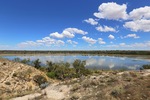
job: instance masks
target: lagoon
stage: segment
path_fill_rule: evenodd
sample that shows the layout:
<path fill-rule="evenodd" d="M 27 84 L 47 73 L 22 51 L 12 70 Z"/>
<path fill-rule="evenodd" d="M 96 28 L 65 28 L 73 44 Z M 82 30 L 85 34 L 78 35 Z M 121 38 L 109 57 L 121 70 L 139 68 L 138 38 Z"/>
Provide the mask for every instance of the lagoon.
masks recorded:
<path fill-rule="evenodd" d="M 86 61 L 86 63 L 85 67 L 89 69 L 102 69 L 106 70 L 104 69 L 117 70 L 139 70 L 142 66 L 146 64 L 150 64 L 150 60 L 149 58 L 147 59 L 140 57 L 136 56 L 130 57 L 126 56 L 120 57 L 122 56 L 108 56 L 104 55 L 106 56 L 98 55 L 60 55 L 62 56 L 56 55 L 23 55 L 11 56 L 7 55 L 9 56 L 3 56 L 3 58 L 8 58 L 6 59 L 12 60 L 16 58 L 25 59 L 31 59 L 29 60 L 33 61 L 37 59 L 41 59 L 40 60 L 42 64 L 42 65 L 46 65 L 46 61 L 52 61 L 54 63 L 67 62 L 71 64 L 77 59 L 79 59 L 83 61 Z M 71 66 L 72 68 L 72 65 Z"/>

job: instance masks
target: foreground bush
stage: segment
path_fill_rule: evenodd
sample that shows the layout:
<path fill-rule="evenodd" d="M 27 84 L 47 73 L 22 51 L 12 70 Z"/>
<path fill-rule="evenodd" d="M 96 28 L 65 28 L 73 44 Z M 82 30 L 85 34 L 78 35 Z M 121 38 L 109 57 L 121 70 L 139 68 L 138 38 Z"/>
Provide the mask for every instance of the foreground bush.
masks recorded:
<path fill-rule="evenodd" d="M 150 65 L 143 65 L 143 67 L 142 65 L 143 69 L 150 69 Z"/>
<path fill-rule="evenodd" d="M 62 62 L 58 63 L 54 63 L 50 61 L 47 61 L 46 66 L 41 66 L 41 63 L 39 59 L 35 60 L 31 62 L 30 59 L 24 59 L 22 60 L 18 58 L 15 58 L 14 61 L 19 62 L 26 64 L 28 64 L 46 73 L 48 77 L 55 79 L 63 80 L 73 78 L 77 78 L 79 77 L 88 75 L 92 73 L 92 71 L 88 69 L 85 68 L 85 66 L 86 62 L 84 61 L 78 60 L 78 59 L 73 62 L 73 68 L 70 67 L 70 63 L 66 62 L 67 63 Z"/>

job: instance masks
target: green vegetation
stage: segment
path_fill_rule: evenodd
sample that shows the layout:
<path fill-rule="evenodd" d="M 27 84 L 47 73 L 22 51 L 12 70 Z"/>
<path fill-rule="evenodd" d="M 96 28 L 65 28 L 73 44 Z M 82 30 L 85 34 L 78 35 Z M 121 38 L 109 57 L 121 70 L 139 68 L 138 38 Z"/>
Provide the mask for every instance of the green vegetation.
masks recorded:
<path fill-rule="evenodd" d="M 122 85 L 114 87 L 112 91 L 111 90 L 111 95 L 115 97 L 116 98 L 125 93 L 125 91 Z"/>
<path fill-rule="evenodd" d="M 73 64 L 73 68 L 70 68 L 70 64 L 68 62 L 64 63 L 63 62 L 59 63 L 54 63 L 47 61 L 46 72 L 47 72 L 47 76 L 53 78 L 62 80 L 67 79 L 78 77 L 83 76 L 81 75 L 86 75 L 90 74 L 90 71 L 89 70 L 85 68 L 85 61 L 77 60 L 75 60 Z"/>
<path fill-rule="evenodd" d="M 38 69 L 41 68 L 41 64 L 40 66 L 41 63 L 39 59 L 36 60 L 32 62 L 32 63 L 34 67 Z"/>
<path fill-rule="evenodd" d="M 143 69 L 150 69 L 150 65 L 143 65 L 143 67 L 142 65 Z"/>
<path fill-rule="evenodd" d="M 21 63 L 30 65 L 30 61 L 31 62 L 29 58 L 27 59 L 25 59 L 21 60 L 21 59 L 17 57 L 18 58 L 14 58 L 13 61 L 17 62 L 21 62 Z"/>
<path fill-rule="evenodd" d="M 51 61 L 47 61 L 45 66 L 42 66 L 40 61 L 41 60 L 37 59 L 33 61 L 30 61 L 30 59 L 25 59 L 21 60 L 20 58 L 15 58 L 14 61 L 19 62 L 30 65 L 46 73 L 47 76 L 54 79 L 64 80 L 74 78 L 78 78 L 82 76 L 86 76 L 91 74 L 93 73 L 97 74 L 95 73 L 101 73 L 101 71 L 88 69 L 85 68 L 86 62 L 87 61 L 82 61 L 78 59 L 75 60 L 72 64 L 73 67 L 69 67 L 72 65 L 70 63 L 66 62 L 54 63 Z M 150 69 L 150 65 L 143 65 L 143 69 Z M 127 75 L 124 76 L 128 78 L 125 78 L 126 81 L 131 81 L 131 78 L 126 76 L 129 76 Z M 134 74 L 130 73 L 135 77 L 139 76 L 137 75 L 136 75 L 133 73 Z M 113 80 L 114 79 L 110 80 L 113 81 Z M 124 68 L 123 71 L 125 70 Z M 122 71 L 121 69 L 120 71 Z"/>
<path fill-rule="evenodd" d="M 73 62 L 73 68 L 70 67 L 70 63 L 66 62 L 67 63 L 62 62 L 58 63 L 54 63 L 50 61 L 47 61 L 46 66 L 42 66 L 40 60 L 38 59 L 31 62 L 30 59 L 24 59 L 22 60 L 18 58 L 16 58 L 13 60 L 19 62 L 30 65 L 46 73 L 48 77 L 55 79 L 64 80 L 73 78 L 77 78 L 79 77 L 88 75 L 92 73 L 92 71 L 90 70 L 85 68 L 85 66 L 86 62 L 84 61 L 78 60 L 78 59 Z"/>

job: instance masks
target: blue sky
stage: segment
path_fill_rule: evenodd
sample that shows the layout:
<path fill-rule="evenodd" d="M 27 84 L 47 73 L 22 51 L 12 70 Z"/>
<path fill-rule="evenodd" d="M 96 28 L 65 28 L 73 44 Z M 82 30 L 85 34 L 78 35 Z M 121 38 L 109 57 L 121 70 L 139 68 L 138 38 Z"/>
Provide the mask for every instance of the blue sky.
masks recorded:
<path fill-rule="evenodd" d="M 150 4 L 149 0 L 140 0 L 136 1 L 132 0 L 0 0 L 0 50 L 150 50 Z"/>

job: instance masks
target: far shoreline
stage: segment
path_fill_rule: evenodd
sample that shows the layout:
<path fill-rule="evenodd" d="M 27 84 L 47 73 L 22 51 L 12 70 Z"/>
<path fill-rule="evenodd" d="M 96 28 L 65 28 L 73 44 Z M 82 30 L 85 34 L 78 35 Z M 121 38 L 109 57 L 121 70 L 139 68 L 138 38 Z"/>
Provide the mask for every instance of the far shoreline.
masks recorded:
<path fill-rule="evenodd" d="M 53 51 L 49 51 L 35 50 L 0 50 L 0 57 L 7 56 L 106 56 L 119 57 L 123 57 L 134 58 L 143 59 L 150 60 L 150 51 L 138 50 L 140 51 L 136 50 L 71 50 L 73 51 L 69 50 L 66 50 L 62 51 L 64 50 L 58 51 L 59 50 L 55 51 L 57 50 Z"/>

